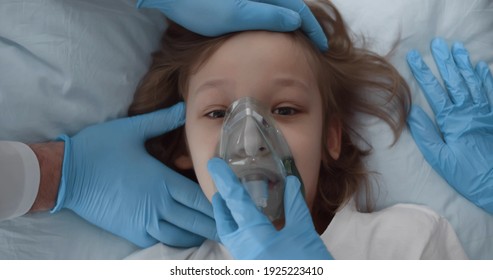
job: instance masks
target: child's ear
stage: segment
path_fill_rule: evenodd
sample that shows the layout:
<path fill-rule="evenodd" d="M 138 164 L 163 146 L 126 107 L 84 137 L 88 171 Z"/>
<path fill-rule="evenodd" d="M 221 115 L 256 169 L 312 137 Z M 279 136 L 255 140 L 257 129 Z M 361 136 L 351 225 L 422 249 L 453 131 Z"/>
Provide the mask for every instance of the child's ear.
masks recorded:
<path fill-rule="evenodd" d="M 342 129 L 342 125 L 339 119 L 333 118 L 332 118 L 329 123 L 329 128 L 327 136 L 327 147 L 330 155 L 335 161 L 339 158 L 341 150 L 341 141 Z"/>
<path fill-rule="evenodd" d="M 193 163 L 190 156 L 188 154 L 186 155 L 181 155 L 176 158 L 174 162 L 174 164 L 178 169 L 183 170 L 189 170 L 193 168 Z"/>

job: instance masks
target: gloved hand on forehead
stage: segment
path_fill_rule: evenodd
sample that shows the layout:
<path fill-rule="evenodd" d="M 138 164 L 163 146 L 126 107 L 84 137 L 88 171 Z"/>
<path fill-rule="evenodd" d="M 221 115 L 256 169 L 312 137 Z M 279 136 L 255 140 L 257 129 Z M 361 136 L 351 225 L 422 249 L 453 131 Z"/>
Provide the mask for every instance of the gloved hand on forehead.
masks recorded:
<path fill-rule="evenodd" d="M 184 103 L 180 103 L 168 109 L 138 116 L 120 119 L 88 127 L 72 137 L 62 136 L 61 139 L 65 141 L 65 152 L 63 161 L 62 176 L 56 205 L 52 212 L 65 208 L 70 209 L 86 220 L 96 225 L 128 240 L 141 247 L 147 247 L 159 242 L 178 247 L 190 247 L 200 245 L 206 238 L 217 239 L 215 224 L 211 205 L 198 185 L 165 166 L 147 152 L 144 144 L 146 139 L 162 134 L 182 125 L 185 119 Z"/>
<path fill-rule="evenodd" d="M 196 33 L 206 36 L 217 36 L 232 32 L 248 30 L 265 30 L 285 32 L 295 30 L 301 28 L 317 46 L 320 50 L 325 51 L 328 49 L 328 44 L 327 39 L 321 27 L 303 0 L 257 0 L 253 1 L 245 0 L 139 0 L 136 7 L 153 8 L 158 9 L 168 18 L 188 29 Z"/>
<path fill-rule="evenodd" d="M 413 106 L 408 121 L 411 132 L 419 148 L 428 162 L 449 184 L 465 197 L 488 212 L 493 214 L 493 77 L 486 62 L 479 62 L 474 69 L 470 61 L 468 52 L 461 43 L 455 43 L 450 51 L 444 39 L 433 39 L 431 47 L 432 54 L 445 85 L 444 89 L 424 62 L 417 51 L 410 51 L 407 57 L 408 63 L 418 83 L 425 95 L 435 115 L 438 130 L 425 112 L 419 106 Z"/>
<path fill-rule="evenodd" d="M 264 214 L 259 211 L 247 192 L 241 184 L 236 176 L 224 160 L 217 158 L 212 158 L 208 164 L 208 169 L 218 190 L 212 200 L 218 235 L 221 241 L 235 259 L 273 259 L 333 259 L 314 227 L 309 210 L 300 189 L 300 181 L 294 176 L 288 176 L 286 181 L 284 201 L 285 207 L 285 227 L 278 231 Z"/>

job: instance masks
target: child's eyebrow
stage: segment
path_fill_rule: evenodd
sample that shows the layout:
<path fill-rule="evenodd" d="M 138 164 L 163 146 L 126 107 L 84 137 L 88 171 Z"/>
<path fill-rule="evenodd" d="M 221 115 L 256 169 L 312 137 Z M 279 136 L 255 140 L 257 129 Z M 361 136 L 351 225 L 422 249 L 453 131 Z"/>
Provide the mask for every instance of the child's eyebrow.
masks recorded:
<path fill-rule="evenodd" d="M 223 78 L 213 78 L 215 79 L 211 79 L 201 84 L 194 92 L 196 94 L 207 89 L 212 88 L 224 88 L 224 87 L 228 88 L 232 87 L 233 82 L 234 81 Z"/>
<path fill-rule="evenodd" d="M 309 91 L 310 87 L 302 80 L 298 78 L 290 76 L 278 76 L 273 78 L 269 82 L 271 86 L 278 88 L 288 88 L 292 87 L 300 89 L 304 91 Z M 225 78 L 213 78 L 208 80 L 201 84 L 196 89 L 193 93 L 195 95 L 201 92 L 211 88 L 218 89 L 226 89 L 226 91 L 230 91 L 234 86 L 234 80 L 229 79 Z"/>
<path fill-rule="evenodd" d="M 273 83 L 275 86 L 284 87 L 297 87 L 302 89 L 303 90 L 307 91 L 309 90 L 309 86 L 303 81 L 297 78 L 291 77 L 277 77 L 273 79 Z"/>

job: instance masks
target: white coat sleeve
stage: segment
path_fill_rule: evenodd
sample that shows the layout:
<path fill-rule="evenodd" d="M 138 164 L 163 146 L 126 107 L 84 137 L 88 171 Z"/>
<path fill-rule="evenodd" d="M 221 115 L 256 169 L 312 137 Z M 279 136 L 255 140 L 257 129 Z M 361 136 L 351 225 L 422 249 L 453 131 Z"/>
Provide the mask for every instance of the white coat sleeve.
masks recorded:
<path fill-rule="evenodd" d="M 37 195 L 40 181 L 40 170 L 38 160 L 36 156 L 29 146 L 20 142 L 0 141 L 0 221 L 20 216 L 28 212 L 32 206 Z"/>

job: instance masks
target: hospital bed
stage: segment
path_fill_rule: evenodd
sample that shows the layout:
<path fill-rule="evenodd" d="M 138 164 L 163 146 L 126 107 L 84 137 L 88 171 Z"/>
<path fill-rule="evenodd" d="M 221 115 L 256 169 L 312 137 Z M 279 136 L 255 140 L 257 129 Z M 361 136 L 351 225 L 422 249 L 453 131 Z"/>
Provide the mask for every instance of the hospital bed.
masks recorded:
<path fill-rule="evenodd" d="M 150 53 L 157 48 L 161 34 L 166 27 L 161 14 L 155 11 L 134 9 L 135 0 L 2 0 L 0 4 L 0 140 L 14 140 L 26 142 L 48 141 L 62 133 L 73 134 L 88 125 L 124 116 L 140 77 L 145 73 L 150 62 Z M 405 62 L 405 53 L 412 48 L 419 50 L 436 74 L 429 50 L 429 42 L 438 35 L 450 42 L 462 41 L 471 53 L 473 63 L 484 59 L 493 70 L 493 0 L 464 1 L 460 0 L 334 0 L 353 32 L 366 38 L 367 47 L 382 55 L 390 54 L 389 58 L 409 83 L 413 93 L 413 101 L 421 106 L 431 115 L 431 110 L 414 80 Z M 392 132 L 382 122 L 374 119 L 365 119 L 367 126 L 359 132 L 367 138 L 373 147 L 373 152 L 366 162 L 370 170 L 377 171 L 374 198 L 378 210 L 400 202 L 426 205 L 448 219 L 453 226 L 468 256 L 473 259 L 493 259 L 493 216 L 481 210 L 455 192 L 424 160 L 408 131 L 404 131 L 399 141 L 391 148 Z M 122 259 L 139 250 L 136 246 L 86 222 L 70 211 L 64 210 L 56 214 L 43 213 L 31 214 L 0 223 L 0 259 Z"/>

